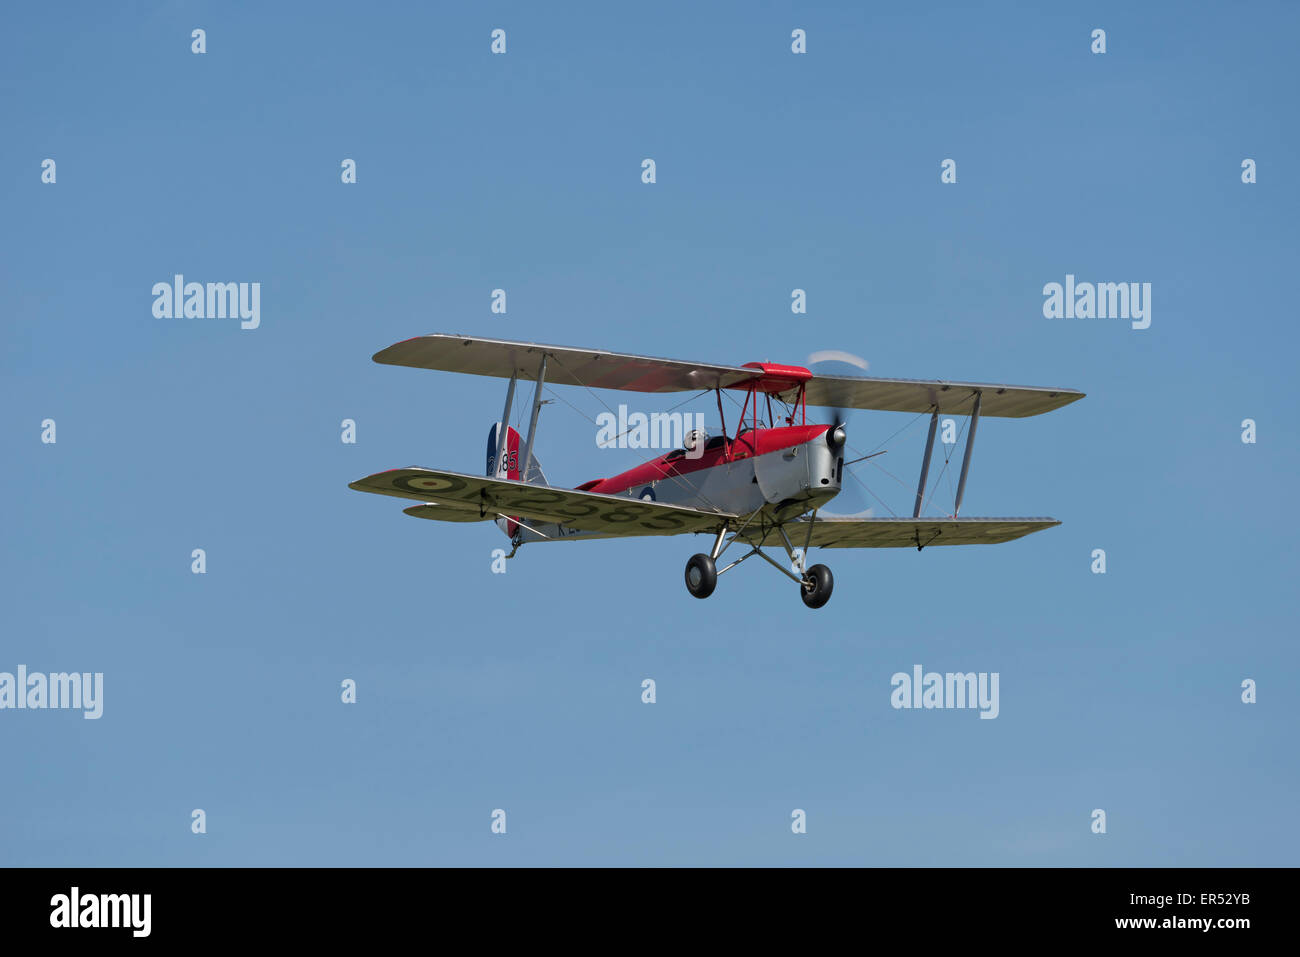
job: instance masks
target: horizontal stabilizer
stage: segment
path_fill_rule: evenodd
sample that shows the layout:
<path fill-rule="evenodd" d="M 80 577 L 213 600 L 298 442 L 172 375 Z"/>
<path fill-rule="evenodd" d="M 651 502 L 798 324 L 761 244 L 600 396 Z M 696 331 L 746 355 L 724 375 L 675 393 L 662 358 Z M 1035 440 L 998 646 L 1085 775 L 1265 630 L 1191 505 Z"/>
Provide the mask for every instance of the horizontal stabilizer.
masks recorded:
<path fill-rule="evenodd" d="M 405 514 L 415 517 L 438 521 L 465 523 L 489 521 L 494 519 L 495 515 L 480 516 L 477 508 L 443 504 L 426 503 L 408 507 L 403 510 Z"/>

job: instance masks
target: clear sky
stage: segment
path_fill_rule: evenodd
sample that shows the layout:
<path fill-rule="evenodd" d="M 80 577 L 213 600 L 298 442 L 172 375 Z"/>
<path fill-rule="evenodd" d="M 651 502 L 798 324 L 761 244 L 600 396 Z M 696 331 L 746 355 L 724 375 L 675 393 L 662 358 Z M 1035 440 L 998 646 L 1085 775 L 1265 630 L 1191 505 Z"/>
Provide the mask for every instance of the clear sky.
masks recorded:
<path fill-rule="evenodd" d="M 1297 8 L 1291 4 L 490 4 L 230 4 L 178 2 L 15 6 L 1 29 L 0 436 L 0 670 L 103 672 L 103 717 L 63 711 L 0 710 L 0 864 L 35 865 L 796 865 L 1296 865 L 1298 852 L 1295 452 Z M 432 332 L 461 332 L 718 362 L 801 362 L 819 348 L 860 354 L 876 375 L 1074 387 L 1088 398 L 1046 417 L 981 423 L 962 515 L 1055 516 L 1063 526 L 1000 547 L 822 552 L 837 588 L 825 609 L 805 609 L 793 584 L 756 561 L 727 574 L 707 602 L 687 595 L 681 570 L 703 537 L 531 545 L 494 575 L 495 526 L 421 523 L 346 483 L 384 468 L 417 465 L 478 472 L 504 383 L 372 364 L 371 354 L 395 341 Z M 909 509 L 926 423 L 901 414 L 856 412 L 849 441 L 865 452 L 911 425 L 859 472 L 880 515 Z M 594 425 L 559 400 L 543 411 L 537 452 L 552 483 L 572 485 L 634 466 L 644 453 L 596 448 Z M 196 282 L 260 282 L 260 322 L 154 318 L 152 286 L 179 273 Z M 1000 674 L 1000 712 L 893 709 L 891 676 L 923 669 Z M 1043 317 L 1044 284 L 1078 281 L 1151 283 L 1151 323 Z M 562 396 L 593 418 L 606 402 L 654 412 L 678 400 L 566 390 Z M 492 289 L 507 290 L 507 314 L 490 312 Z M 492 29 L 506 30 L 507 53 L 490 53 Z M 791 313 L 793 289 L 807 291 L 807 315 Z M 793 29 L 806 30 L 807 54 L 791 53 Z M 192 810 L 206 811 L 207 834 L 191 833 Z"/>

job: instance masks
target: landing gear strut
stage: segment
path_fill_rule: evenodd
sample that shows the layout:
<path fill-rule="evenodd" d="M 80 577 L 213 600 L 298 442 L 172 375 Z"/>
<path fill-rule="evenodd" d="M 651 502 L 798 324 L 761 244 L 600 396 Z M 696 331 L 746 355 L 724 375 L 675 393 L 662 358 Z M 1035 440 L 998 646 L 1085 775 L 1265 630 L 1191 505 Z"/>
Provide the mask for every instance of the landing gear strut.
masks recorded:
<path fill-rule="evenodd" d="M 769 525 L 748 552 L 719 570 L 716 561 L 730 544 L 741 537 L 749 523 L 747 520 L 740 530 L 727 539 L 728 528 L 724 525 L 719 531 L 710 554 L 699 553 L 689 558 L 685 570 L 685 583 L 690 594 L 701 599 L 709 597 L 716 588 L 718 576 L 756 554 L 779 571 L 800 585 L 801 600 L 808 608 L 820 608 L 829 601 L 833 588 L 833 577 L 827 565 L 817 564 L 805 569 L 803 554 L 797 556 L 781 524 Z M 763 552 L 762 547 L 773 528 L 779 533 L 794 570 L 788 569 Z M 811 525 L 807 542 L 803 551 L 805 555 L 811 539 Z"/>

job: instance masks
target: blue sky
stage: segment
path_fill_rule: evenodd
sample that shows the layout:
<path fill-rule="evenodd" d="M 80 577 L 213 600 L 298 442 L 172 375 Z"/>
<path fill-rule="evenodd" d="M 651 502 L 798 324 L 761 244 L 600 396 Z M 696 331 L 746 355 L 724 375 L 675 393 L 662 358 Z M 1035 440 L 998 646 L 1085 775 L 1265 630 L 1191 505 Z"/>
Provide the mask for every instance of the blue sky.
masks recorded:
<path fill-rule="evenodd" d="M 178 3 L 16 9 L 0 32 L 2 401 L 0 670 L 104 672 L 104 714 L 0 710 L 0 863 L 18 865 L 1294 865 L 1298 859 L 1294 589 L 1296 176 L 1294 6 L 966 5 L 238 5 Z M 684 591 L 681 568 L 702 537 L 526 546 L 502 576 L 490 573 L 495 527 L 411 521 L 396 501 L 354 493 L 346 483 L 383 468 L 418 465 L 477 472 L 503 383 L 372 364 L 370 354 L 398 339 L 454 331 L 720 362 L 800 362 L 817 348 L 865 356 L 876 375 L 1072 386 L 1089 397 L 1047 417 L 981 423 L 963 515 L 1054 515 L 1063 526 L 996 548 L 822 552 L 838 584 L 830 604 L 813 613 L 772 569 L 749 562 L 700 603 Z M 636 465 L 640 452 L 597 449 L 589 422 L 559 401 L 544 409 L 537 451 L 553 483 L 572 485 Z M 890 677 L 919 663 L 927 670 L 1000 673 L 1000 715 L 892 709 Z M 261 325 L 153 317 L 151 287 L 178 272 L 193 280 L 261 282 Z M 1152 324 L 1043 318 L 1043 285 L 1078 279 L 1152 283 Z M 917 421 L 860 477 L 897 512 L 908 509 L 925 432 Z M 872 449 L 910 417 L 857 412 L 851 443 Z M 678 401 L 604 394 L 648 412 Z M 570 389 L 564 397 L 595 417 L 598 398 Z M 790 313 L 791 289 L 807 290 L 808 315 Z M 808 54 L 790 53 L 792 29 L 807 30 Z M 508 290 L 507 315 L 488 311 L 496 287 Z M 207 574 L 190 574 L 192 549 L 206 549 Z M 356 159 L 358 183 L 340 183 L 342 159 Z M 1258 704 L 1240 702 L 1243 679 L 1258 681 Z M 507 30 L 507 54 L 488 52 L 496 27 Z M 357 704 L 340 703 L 342 679 L 357 681 Z M 192 29 L 207 30 L 207 53 L 190 53 Z M 940 184 L 943 159 L 957 161 L 958 183 Z M 357 421 L 357 444 L 339 441 L 343 418 Z M 807 834 L 791 834 L 792 809 L 807 811 Z M 1242 419 L 1257 420 L 1258 443 L 1242 444 Z M 207 834 L 190 833 L 193 808 L 207 812 Z M 508 813 L 505 836 L 489 831 L 494 808 Z M 1107 574 L 1090 573 L 1094 548 L 1106 549 Z M 1092 809 L 1107 811 L 1107 834 L 1090 831 Z M 1240 182 L 1245 157 L 1258 163 L 1258 183 Z M 57 421 L 57 444 L 39 441 L 45 418 Z M 57 183 L 40 182 L 44 158 L 57 161 Z M 640 702 L 645 677 L 657 681 L 657 703 Z"/>

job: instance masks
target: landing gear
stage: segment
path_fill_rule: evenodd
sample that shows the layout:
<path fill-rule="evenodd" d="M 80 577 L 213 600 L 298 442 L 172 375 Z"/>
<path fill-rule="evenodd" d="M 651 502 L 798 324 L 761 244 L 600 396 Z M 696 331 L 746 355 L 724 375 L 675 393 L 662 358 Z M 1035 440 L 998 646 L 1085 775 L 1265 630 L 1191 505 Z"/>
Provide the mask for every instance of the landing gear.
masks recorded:
<path fill-rule="evenodd" d="M 825 605 L 830 599 L 833 588 L 833 577 L 829 568 L 822 564 L 817 564 L 810 567 L 805 574 L 805 578 L 801 586 L 801 599 L 808 608 L 819 608 Z"/>
<path fill-rule="evenodd" d="M 685 570 L 685 577 L 686 587 L 693 596 L 700 599 L 708 598 L 713 592 L 717 583 L 717 571 L 714 559 L 708 555 L 701 553 L 693 556 L 688 560 Z"/>
<path fill-rule="evenodd" d="M 819 563 L 805 569 L 804 562 L 812 537 L 812 524 L 816 517 L 815 509 L 807 523 L 809 530 L 801 551 L 795 551 L 783 527 L 783 522 L 762 526 L 748 537 L 743 536 L 756 511 L 728 540 L 729 527 L 725 524 L 718 530 L 711 552 L 696 554 L 688 560 L 685 570 L 685 581 L 688 590 L 695 598 L 708 598 L 716 588 L 718 576 L 756 555 L 793 581 L 800 585 L 802 602 L 809 608 L 820 608 L 829 601 L 833 588 L 833 577 L 828 567 Z M 788 568 L 764 553 L 762 549 L 769 534 L 776 530 L 791 562 Z M 721 568 L 717 568 L 717 561 L 729 545 L 740 539 L 750 546 L 750 551 Z"/>

